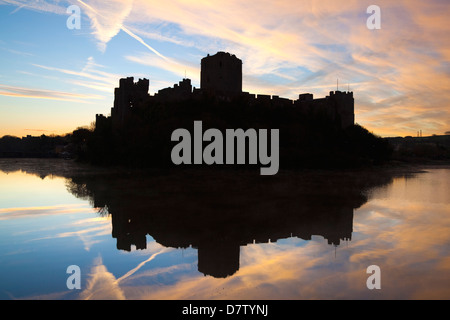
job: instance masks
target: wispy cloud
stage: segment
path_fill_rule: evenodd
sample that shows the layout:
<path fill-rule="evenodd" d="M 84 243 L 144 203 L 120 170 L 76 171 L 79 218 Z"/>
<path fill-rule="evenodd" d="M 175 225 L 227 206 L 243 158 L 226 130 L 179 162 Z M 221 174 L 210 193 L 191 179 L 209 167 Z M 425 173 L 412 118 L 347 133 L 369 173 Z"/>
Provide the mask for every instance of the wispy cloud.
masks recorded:
<path fill-rule="evenodd" d="M 149 262 L 153 261 L 159 255 L 172 251 L 173 249 L 153 245 L 158 251 L 153 253 L 145 260 L 140 263 L 134 268 L 125 273 L 122 277 L 116 278 L 112 273 L 108 271 L 106 266 L 104 265 L 101 257 L 97 257 L 94 261 L 86 287 L 80 294 L 80 298 L 84 300 L 95 300 L 99 299 L 118 300 L 122 300 L 126 298 L 124 287 L 128 289 L 128 287 L 122 283 L 129 278 L 133 278 L 134 274 L 137 272 Z"/>
<path fill-rule="evenodd" d="M 33 64 L 33 66 L 43 69 L 51 71 L 55 71 L 61 73 L 72 76 L 75 76 L 92 80 L 102 83 L 112 83 L 114 79 L 117 83 L 117 75 L 110 74 L 95 70 L 97 71 L 88 70 L 90 71 L 79 71 L 62 68 L 47 66 L 42 65 L 38 64 Z"/>
<path fill-rule="evenodd" d="M 172 249 L 168 248 L 164 248 L 159 251 L 153 254 L 147 259 L 138 264 L 139 265 L 129 271 L 121 277 L 116 280 L 117 282 L 118 283 L 126 279 L 131 276 L 138 271 L 147 263 L 153 260 L 159 255 L 166 252 L 172 251 Z"/>
<path fill-rule="evenodd" d="M 12 54 L 17 56 L 17 55 L 25 57 L 29 57 L 34 55 L 31 53 L 21 51 L 8 48 L 1 48 L 1 49 L 6 51 Z"/>
<path fill-rule="evenodd" d="M 118 81 L 122 76 L 118 74 L 107 72 L 100 70 L 103 66 L 96 63 L 93 57 L 89 57 L 86 62 L 84 67 L 80 70 L 75 70 L 37 64 L 31 64 L 35 67 L 56 73 L 60 75 L 64 75 L 63 81 L 67 82 L 73 85 L 80 86 L 98 91 L 107 92 L 111 94 L 118 82 Z"/>
<path fill-rule="evenodd" d="M 0 95 L 6 96 L 23 98 L 44 99 L 81 102 L 79 101 L 87 102 L 93 99 L 103 99 L 103 97 L 98 95 L 88 94 L 80 94 L 76 93 L 66 92 L 51 90 L 30 88 L 13 86 L 6 85 L 0 84 Z"/>
<path fill-rule="evenodd" d="M 120 287 L 116 280 L 115 276 L 110 272 L 107 269 L 103 262 L 101 257 L 98 257 L 95 261 L 90 273 L 90 277 L 87 282 L 86 288 L 80 293 L 80 298 L 84 300 L 105 300 L 103 299 L 112 300 L 125 300 L 125 295 L 123 291 Z"/>
<path fill-rule="evenodd" d="M 124 26 L 124 22 L 130 13 L 133 7 L 133 0 L 115 0 L 106 2 L 94 0 L 89 1 L 90 4 L 80 0 L 77 1 L 87 9 L 87 13 L 91 20 L 92 27 L 94 30 L 94 34 L 99 41 L 101 50 L 104 51 L 107 43 L 120 32 L 121 30 L 136 40 L 163 60 L 167 59 L 165 56 L 148 44 L 140 37 Z"/>
<path fill-rule="evenodd" d="M 357 121 L 384 134 L 408 134 L 419 129 L 429 134 L 446 132 L 450 127 L 450 37 L 450 23 L 448 19 L 449 5 L 447 1 L 433 0 L 429 1 L 405 0 L 394 2 L 383 0 L 377 1 L 382 11 L 382 29 L 374 31 L 366 29 L 367 7 L 373 3 L 366 1 L 349 0 L 344 5 L 330 0 L 294 1 L 290 0 L 272 1 L 268 0 L 246 1 L 230 0 L 219 4 L 204 0 L 190 2 L 175 0 L 163 2 L 154 0 L 115 0 L 106 2 L 97 0 L 69 1 L 79 5 L 91 23 L 92 34 L 102 50 L 122 31 L 140 43 L 150 51 L 148 55 L 132 52 L 126 55 L 126 60 L 183 75 L 186 68 L 198 79 L 198 57 L 193 55 L 182 55 L 184 51 L 201 55 L 218 51 L 228 51 L 234 53 L 244 61 L 244 73 L 248 90 L 263 90 L 259 93 L 285 94 L 292 98 L 306 90 L 320 97 L 335 89 L 336 78 L 340 79 L 342 86 L 350 85 L 356 96 Z M 65 3 L 56 0 L 32 2 L 13 0 L 0 2 L 65 15 Z M 161 44 L 169 44 L 174 50 L 169 53 L 156 47 Z M 155 40 L 159 43 L 151 46 L 148 40 Z M 95 74 L 90 73 L 91 80 L 96 81 Z M 401 122 L 395 123 L 389 120 L 395 118 Z"/>
<path fill-rule="evenodd" d="M 450 24 L 443 13 L 448 11 L 449 5 L 441 1 L 403 1 L 396 3 L 385 1 L 378 2 L 383 14 L 383 29 L 375 32 L 366 29 L 366 10 L 370 2 L 350 1 L 343 6 L 331 1 L 312 1 L 296 3 L 289 1 L 262 1 L 254 2 L 228 1 L 217 7 L 206 1 L 191 3 L 180 1 L 156 4 L 152 1 L 135 1 L 133 12 L 126 22 L 143 23 L 144 19 L 151 21 L 162 21 L 179 26 L 181 35 L 193 40 L 207 38 L 217 45 L 217 49 L 231 51 L 244 60 L 244 72 L 247 76 L 263 79 L 269 75 L 296 75 L 297 81 L 283 82 L 287 92 L 303 92 L 305 83 L 309 90 L 316 94 L 322 95 L 335 88 L 334 84 L 337 78 L 354 89 L 358 108 L 372 112 L 380 108 L 391 115 L 403 116 L 404 108 L 410 111 L 398 124 L 380 121 L 376 122 L 369 113 L 359 112 L 357 118 L 358 122 L 386 133 L 411 133 L 412 128 L 423 129 L 430 134 L 450 126 L 449 113 L 450 98 L 449 93 L 450 75 L 449 71 L 450 39 L 444 35 L 450 32 Z M 438 108 L 445 118 L 438 118 L 429 112 Z M 359 100 L 360 95 L 369 97 L 373 104 L 364 105 L 364 100 Z M 198 45 L 199 50 L 212 50 L 199 40 Z M 274 88 L 278 87 L 279 81 L 267 81 Z M 251 81 L 249 87 L 259 89 Z M 323 84 L 329 84 L 329 88 L 323 88 Z M 399 102 L 398 97 L 407 97 Z"/>
<path fill-rule="evenodd" d="M 177 75 L 181 78 L 186 72 L 192 80 L 200 82 L 200 68 L 192 63 L 187 61 L 183 61 L 176 59 L 164 59 L 163 61 L 157 57 L 148 53 L 142 53 L 135 55 L 127 55 L 125 58 L 130 61 L 143 65 L 159 68 Z"/>
<path fill-rule="evenodd" d="M 22 207 L 4 208 L 0 209 L 0 220 L 7 220 L 23 218 L 27 218 L 39 216 L 55 215 L 66 214 L 70 214 L 78 212 L 83 209 L 88 209 L 87 205 L 81 204 L 69 204 L 67 205 L 44 206 L 34 207 Z"/>
<path fill-rule="evenodd" d="M 49 132 L 49 130 L 39 129 L 24 129 L 25 131 L 40 132 Z"/>
<path fill-rule="evenodd" d="M 106 49 L 106 44 L 119 33 L 122 28 L 122 23 L 132 11 L 133 1 L 126 1 L 114 0 L 106 2 L 102 2 L 94 0 L 92 1 L 84 1 L 78 0 L 77 3 L 82 5 L 84 10 L 90 19 L 94 35 L 99 42 L 99 49 L 103 51 Z"/>
<path fill-rule="evenodd" d="M 78 230 L 60 233 L 50 237 L 53 238 L 60 238 L 75 237 L 80 239 L 84 245 L 84 249 L 89 252 L 91 248 L 94 244 L 102 242 L 102 236 L 110 235 L 112 228 L 110 219 L 101 217 L 94 219 L 86 219 L 80 222 L 79 221 L 71 226 L 76 227 L 82 224 L 82 229 Z"/>
<path fill-rule="evenodd" d="M 66 14 L 66 7 L 61 5 L 60 1 L 43 1 L 39 0 L 35 1 L 19 0 L 0 0 L 0 5 L 3 4 L 14 5 L 19 7 L 12 11 L 11 14 L 15 13 L 21 9 L 24 8 L 36 11 L 44 12 L 48 12 L 56 14 Z"/>

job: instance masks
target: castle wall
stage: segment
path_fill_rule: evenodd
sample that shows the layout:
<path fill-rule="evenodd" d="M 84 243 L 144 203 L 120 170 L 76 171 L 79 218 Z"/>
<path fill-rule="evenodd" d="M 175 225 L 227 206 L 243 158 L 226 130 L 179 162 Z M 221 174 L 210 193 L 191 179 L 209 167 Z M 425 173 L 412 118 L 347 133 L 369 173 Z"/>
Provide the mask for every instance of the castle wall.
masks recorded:
<path fill-rule="evenodd" d="M 299 95 L 299 99 L 294 102 L 294 104 L 304 116 L 316 116 L 324 117 L 332 121 L 338 121 L 341 128 L 344 129 L 354 125 L 354 103 L 353 92 L 331 91 L 329 96 L 319 99 L 313 99 L 313 94 L 303 94 Z"/>
<path fill-rule="evenodd" d="M 190 98 L 192 93 L 192 89 L 191 80 L 189 79 L 183 79 L 183 80 L 178 83 L 180 84 L 175 84 L 173 88 L 171 88 L 171 87 L 159 90 L 157 94 L 155 95 L 159 100 L 166 101 L 176 101 Z"/>

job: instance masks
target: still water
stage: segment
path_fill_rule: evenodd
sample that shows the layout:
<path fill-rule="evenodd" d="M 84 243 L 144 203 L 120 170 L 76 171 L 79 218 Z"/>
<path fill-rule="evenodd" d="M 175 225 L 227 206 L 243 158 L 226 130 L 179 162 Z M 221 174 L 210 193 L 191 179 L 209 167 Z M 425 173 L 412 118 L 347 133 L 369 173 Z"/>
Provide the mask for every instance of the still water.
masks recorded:
<path fill-rule="evenodd" d="M 62 160 L 28 160 L 0 159 L 0 299 L 450 299 L 450 167 L 419 168 L 415 171 L 391 169 L 351 172 L 280 172 L 276 177 L 261 177 L 257 172 L 196 170 L 157 173 L 127 172 L 111 169 L 99 170 Z M 381 290 L 369 290 L 366 283 L 369 276 L 366 269 L 372 265 L 380 266 Z M 67 268 L 73 265 L 80 267 L 80 289 L 69 290 L 67 286 Z"/>

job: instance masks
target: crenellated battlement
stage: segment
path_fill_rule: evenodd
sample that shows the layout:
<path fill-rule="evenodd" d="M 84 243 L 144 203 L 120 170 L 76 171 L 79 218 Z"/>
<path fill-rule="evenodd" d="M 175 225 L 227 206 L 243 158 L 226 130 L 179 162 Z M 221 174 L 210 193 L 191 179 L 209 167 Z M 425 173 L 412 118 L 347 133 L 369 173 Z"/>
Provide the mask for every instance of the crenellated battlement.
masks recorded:
<path fill-rule="evenodd" d="M 111 115 L 114 127 L 118 127 L 123 125 L 130 111 L 130 109 L 142 103 L 148 99 L 149 95 L 148 93 L 149 89 L 149 79 L 140 79 L 135 84 L 134 77 L 129 77 L 127 78 L 120 79 L 118 88 L 115 88 L 115 95 L 114 106 L 111 110 Z"/>
<path fill-rule="evenodd" d="M 293 107 L 298 109 L 305 117 L 313 115 L 324 117 L 339 124 L 344 129 L 353 125 L 355 120 L 354 111 L 354 99 L 353 92 L 330 91 L 329 95 L 323 98 L 315 99 L 312 93 L 301 93 L 296 101 L 276 95 L 254 94 L 247 92 L 242 92 L 242 61 L 234 55 L 224 52 L 219 52 L 213 56 L 209 55 L 201 60 L 201 87 L 197 89 L 192 87 L 191 80 L 186 78 L 169 88 L 162 89 L 152 96 L 148 95 L 149 79 L 140 79 L 135 83 L 133 77 L 122 78 L 119 82 L 119 87 L 115 89 L 115 95 L 114 106 L 111 110 L 111 115 L 113 128 L 120 128 L 125 124 L 133 108 L 148 107 L 154 101 L 161 103 L 179 101 L 190 99 L 200 99 L 205 96 L 212 97 L 221 100 L 231 101 L 237 97 L 249 104 L 273 107 Z M 97 120 L 103 121 L 102 117 Z"/>

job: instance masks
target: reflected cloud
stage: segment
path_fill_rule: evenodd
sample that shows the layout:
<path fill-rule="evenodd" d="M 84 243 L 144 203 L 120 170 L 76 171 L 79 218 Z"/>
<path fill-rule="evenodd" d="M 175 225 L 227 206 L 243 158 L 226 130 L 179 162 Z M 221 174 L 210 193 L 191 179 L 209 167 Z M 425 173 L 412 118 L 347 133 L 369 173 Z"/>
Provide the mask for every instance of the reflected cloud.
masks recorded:
<path fill-rule="evenodd" d="M 126 283 L 130 280 L 134 280 L 134 274 L 136 273 L 149 262 L 155 259 L 158 255 L 173 251 L 168 248 L 163 248 L 158 251 L 150 255 L 150 257 L 140 263 L 134 268 L 125 273 L 122 277 L 116 278 L 112 273 L 108 271 L 106 266 L 104 265 L 101 257 L 97 257 L 94 261 L 86 284 L 86 288 L 80 293 L 79 298 L 85 300 L 125 300 L 127 288 Z M 145 273 L 138 276 L 137 278 L 144 277 L 148 277 L 149 273 Z M 154 276 L 160 272 L 153 270 L 149 272 Z M 163 272 L 167 271 L 165 268 Z"/>
<path fill-rule="evenodd" d="M 71 205 L 64 205 L 44 206 L 34 207 L 12 208 L 6 208 L 0 209 L 0 220 L 9 220 L 23 218 L 28 218 L 40 216 L 55 215 L 66 214 L 70 214 L 78 212 L 83 209 L 93 210 L 84 204 L 73 204 Z"/>
<path fill-rule="evenodd" d="M 111 229 L 110 220 L 102 217 L 102 220 L 90 221 L 89 224 L 93 226 L 89 227 L 84 223 L 82 230 L 72 231 L 58 234 L 49 238 L 58 238 L 77 237 L 83 242 L 85 251 L 90 251 L 90 249 L 93 245 L 102 241 L 100 238 L 102 236 L 108 235 L 111 233 Z"/>
<path fill-rule="evenodd" d="M 71 231 L 59 233 L 53 233 L 55 228 L 51 227 L 48 229 L 42 228 L 38 230 L 31 230 L 27 232 L 34 232 L 38 231 L 48 234 L 52 232 L 50 235 L 42 236 L 28 240 L 27 242 L 35 241 L 50 240 L 54 240 L 58 239 L 75 237 L 80 239 L 83 244 L 86 251 L 90 251 L 91 247 L 95 244 L 100 243 L 103 241 L 102 237 L 111 234 L 111 228 L 110 219 L 106 218 L 96 218 L 94 219 L 86 219 L 77 221 L 69 225 L 63 226 L 59 228 L 69 228 L 72 230 L 78 228 L 82 228 L 79 230 Z M 70 212 L 73 213 L 78 213 L 76 212 Z"/>
<path fill-rule="evenodd" d="M 165 248 L 153 254 L 146 260 L 142 262 L 136 267 L 129 271 L 121 277 L 117 279 L 117 282 L 120 282 L 126 279 L 131 276 L 138 271 L 147 263 L 151 261 L 157 257 L 159 255 L 166 252 L 171 251 L 171 249 L 167 248 Z"/>
<path fill-rule="evenodd" d="M 112 273 L 108 271 L 105 265 L 104 265 L 101 257 L 98 257 L 94 262 L 94 264 L 89 275 L 89 279 L 87 281 L 86 288 L 80 294 L 80 299 L 85 300 L 125 300 L 125 296 L 124 293 L 118 284 L 118 282 Z"/>
<path fill-rule="evenodd" d="M 93 207 L 107 206 L 108 212 L 103 216 L 93 216 L 70 223 L 71 231 L 57 233 L 57 237 L 79 237 L 90 250 L 100 235 L 112 235 L 121 256 L 136 258 L 135 262 L 119 275 L 111 273 L 112 267 L 104 263 L 101 256 L 95 260 L 85 287 L 78 298 L 85 299 L 232 299 L 237 300 L 260 299 L 442 299 L 450 297 L 449 258 L 450 229 L 449 170 L 434 169 L 416 174 L 401 174 L 380 170 L 357 172 L 288 172 L 264 181 L 245 172 L 239 172 L 239 176 L 224 172 L 178 171 L 161 175 L 93 174 L 66 174 L 68 190 L 90 202 Z M 382 273 L 382 291 L 371 291 L 366 288 L 367 266 L 379 265 Z M 188 258 L 180 257 L 186 250 Z"/>
<path fill-rule="evenodd" d="M 435 276 L 426 270 L 445 270 L 448 264 L 446 243 L 450 243 L 450 220 L 446 218 L 450 209 L 449 204 L 423 202 L 420 198 L 409 197 L 418 188 L 424 188 L 420 176 L 396 178 L 386 185 L 368 193 L 374 198 L 370 202 L 356 205 L 351 240 L 334 247 L 330 245 L 331 234 L 326 235 L 326 241 L 321 237 L 312 237 L 300 232 L 304 239 L 294 237 L 287 240 L 281 239 L 286 236 L 267 233 L 267 225 L 265 229 L 267 239 L 252 244 L 247 240 L 237 240 L 243 229 L 232 235 L 224 233 L 224 229 L 215 227 L 207 241 L 197 240 L 192 234 L 181 231 L 191 228 L 183 221 L 183 228 L 178 231 L 188 242 L 179 239 L 167 237 L 168 232 L 173 235 L 175 229 L 165 231 L 145 228 L 156 240 L 169 247 L 185 247 L 189 241 L 198 249 L 198 268 L 205 276 L 195 273 L 173 273 L 177 269 L 172 266 L 153 272 L 137 273 L 136 269 L 130 270 L 135 278 L 148 285 L 121 286 L 122 290 L 135 299 L 255 299 L 290 299 L 294 297 L 302 299 L 350 299 L 356 297 L 363 299 L 377 299 L 382 297 L 388 299 L 408 298 L 413 299 L 427 299 L 449 296 L 450 288 L 444 278 Z M 143 215 L 130 215 L 122 216 L 115 205 L 107 205 L 111 210 L 114 235 L 118 240 L 118 248 L 123 248 L 119 241 L 138 241 L 134 232 L 143 228 Z M 367 273 L 366 268 L 373 264 L 379 265 L 382 270 L 383 292 L 372 292 L 366 288 Z M 162 274 L 171 275 L 177 279 L 163 286 L 154 284 L 157 276 Z M 152 185 L 158 185 L 160 192 L 157 202 L 164 202 L 164 187 L 154 180 Z M 388 190 L 389 196 L 380 198 L 377 190 Z M 390 196 L 403 194 L 405 187 L 408 200 Z M 136 198 L 126 206 L 130 211 L 130 205 L 143 204 Z M 152 225 L 157 226 L 157 214 L 152 213 Z M 234 268 L 237 244 L 237 270 L 227 273 Z M 297 200 L 302 204 L 298 208 L 309 206 L 297 196 Z M 228 204 L 238 200 L 228 194 Z M 247 202 L 254 203 L 249 197 L 251 192 L 247 189 Z M 281 184 L 276 188 L 282 192 L 286 186 Z M 174 194 L 170 193 L 171 204 L 175 201 Z M 129 236 L 122 239 L 121 232 L 126 232 Z M 239 224 L 253 227 L 254 223 L 243 223 Z M 95 197 L 100 196 L 97 191 L 92 191 Z M 336 193 L 340 187 L 330 188 Z M 339 228 L 334 221 L 332 229 Z M 259 220 L 264 219 L 259 210 Z M 130 212 L 141 211 L 137 207 Z M 234 224 L 228 228 L 240 228 Z M 334 202 L 333 207 L 339 207 L 338 203 Z M 184 211 L 189 210 L 185 202 Z M 145 194 L 141 185 L 138 189 Z M 247 216 L 252 215 L 246 208 Z M 147 201 L 147 211 L 151 204 Z M 424 222 L 424 212 L 428 214 Z M 313 230 L 311 234 L 321 234 Z M 266 211 L 271 207 L 266 204 Z M 296 228 L 291 223 L 291 230 Z M 172 192 L 176 190 L 172 184 Z M 315 211 L 319 215 L 318 206 Z M 261 237 L 255 233 L 253 237 Z M 285 216 L 290 215 L 284 210 Z"/>
<path fill-rule="evenodd" d="M 165 176 L 151 176 L 137 180 L 131 176 L 118 179 L 107 176 L 85 176 L 73 177 L 66 183 L 68 190 L 78 197 L 89 200 L 93 207 L 107 207 L 111 220 L 113 237 L 117 242 L 117 250 L 131 251 L 133 245 L 139 250 L 147 249 L 146 234 L 151 235 L 157 242 L 166 247 L 177 248 L 187 248 L 191 246 L 198 249 L 198 270 L 204 274 L 220 278 L 225 278 L 236 273 L 240 267 L 240 251 L 242 246 L 252 243 L 276 242 L 281 239 L 296 236 L 309 241 L 314 235 L 320 235 L 327 239 L 329 245 L 339 245 L 342 240 L 348 240 L 352 238 L 353 209 L 359 207 L 367 200 L 361 190 L 390 182 L 391 177 L 377 175 L 362 181 L 357 175 L 347 174 L 327 175 L 326 187 L 322 177 L 312 173 L 294 173 L 255 184 L 251 182 L 256 178 L 249 173 L 240 173 L 239 178 L 230 175 L 226 172 L 218 171 L 205 173 L 191 172 L 172 174 L 169 178 Z M 325 204 L 315 200 L 322 197 L 325 187 L 332 195 L 332 202 Z M 204 185 L 200 181 L 216 181 L 213 186 L 208 183 Z M 277 219 L 280 211 L 285 212 L 282 220 Z M 139 193 L 129 192 L 140 189 Z M 201 179 L 195 175 L 200 174 Z"/>

